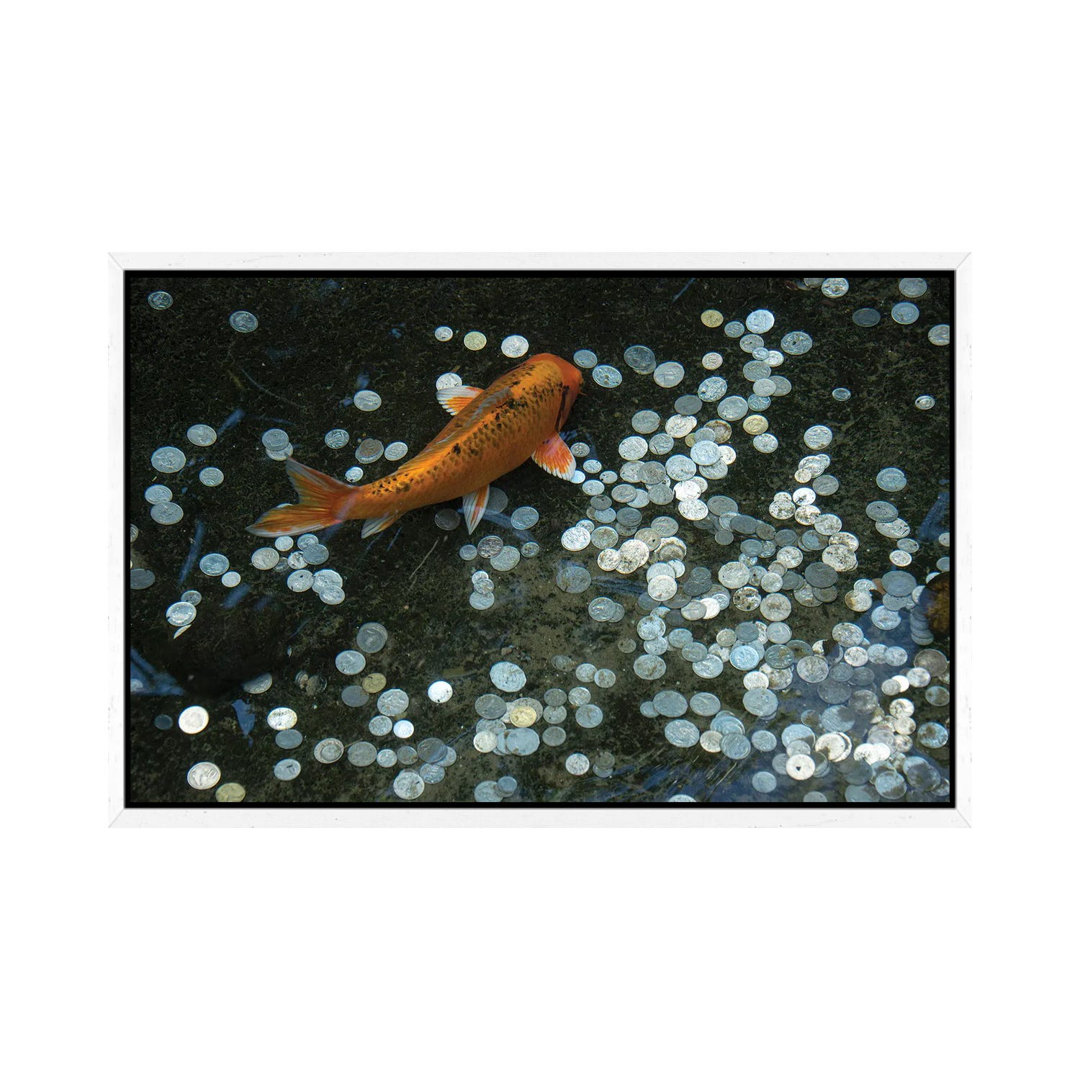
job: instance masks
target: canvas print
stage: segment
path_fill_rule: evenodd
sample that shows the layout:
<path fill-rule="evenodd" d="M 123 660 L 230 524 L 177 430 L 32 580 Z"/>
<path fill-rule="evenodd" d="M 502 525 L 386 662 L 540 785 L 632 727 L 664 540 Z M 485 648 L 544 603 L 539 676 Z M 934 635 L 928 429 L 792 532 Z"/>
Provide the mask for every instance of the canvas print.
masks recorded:
<path fill-rule="evenodd" d="M 124 352 L 127 703 L 123 752 L 127 807 L 396 807 L 599 807 L 693 807 L 703 815 L 738 808 L 834 806 L 853 816 L 896 805 L 955 806 L 951 576 L 955 274 L 941 271 L 851 272 L 828 266 L 816 272 L 125 271 Z"/>

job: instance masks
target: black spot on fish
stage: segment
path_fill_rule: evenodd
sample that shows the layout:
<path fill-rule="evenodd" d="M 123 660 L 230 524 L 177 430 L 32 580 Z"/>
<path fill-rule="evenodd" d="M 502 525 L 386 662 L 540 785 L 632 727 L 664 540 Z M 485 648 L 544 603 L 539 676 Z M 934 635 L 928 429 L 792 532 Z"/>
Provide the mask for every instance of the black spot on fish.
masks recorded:
<path fill-rule="evenodd" d="M 561 400 L 555 426 L 557 430 L 561 428 L 568 412 L 567 401 L 567 397 L 569 388 L 563 385 Z"/>

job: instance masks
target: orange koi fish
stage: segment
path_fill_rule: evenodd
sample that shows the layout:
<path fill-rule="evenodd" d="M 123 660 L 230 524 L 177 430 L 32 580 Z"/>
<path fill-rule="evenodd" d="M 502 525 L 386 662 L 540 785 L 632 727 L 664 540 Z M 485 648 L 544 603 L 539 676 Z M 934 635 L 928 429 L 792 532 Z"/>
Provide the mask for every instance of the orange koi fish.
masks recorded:
<path fill-rule="evenodd" d="M 489 498 L 489 484 L 531 458 L 552 475 L 570 480 L 575 470 L 574 458 L 559 432 L 581 388 L 581 371 L 560 357 L 548 353 L 536 355 L 496 379 L 486 390 L 464 385 L 437 390 L 437 399 L 454 417 L 424 449 L 388 476 L 356 488 L 288 458 L 285 469 L 301 501 L 272 509 L 247 528 L 250 533 L 270 537 L 314 531 L 348 520 L 364 519 L 363 538 L 389 527 L 408 511 L 463 496 L 465 519 L 470 535 L 482 519 Z"/>

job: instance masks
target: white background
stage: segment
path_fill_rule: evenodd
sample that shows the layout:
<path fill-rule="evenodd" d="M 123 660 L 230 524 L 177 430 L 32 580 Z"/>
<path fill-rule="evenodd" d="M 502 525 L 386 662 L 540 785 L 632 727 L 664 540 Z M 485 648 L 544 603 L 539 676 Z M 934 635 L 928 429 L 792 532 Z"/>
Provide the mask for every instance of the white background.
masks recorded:
<path fill-rule="evenodd" d="M 5 19 L 4 313 L 5 625 L 5 1063 L 17 1077 L 103 1070 L 113 1077 L 355 1074 L 676 1075 L 688 1073 L 913 1076 L 1040 1074 L 1063 1061 L 1075 971 L 1072 804 L 1077 754 L 1074 631 L 1075 478 L 1076 302 L 1074 38 L 1049 5 L 683 4 L 395 4 L 391 15 L 353 4 L 25 5 Z M 974 828 L 962 830 L 107 830 L 104 700 L 118 669 L 105 637 L 107 508 L 106 251 L 437 251 L 974 251 L 974 724 Z"/>

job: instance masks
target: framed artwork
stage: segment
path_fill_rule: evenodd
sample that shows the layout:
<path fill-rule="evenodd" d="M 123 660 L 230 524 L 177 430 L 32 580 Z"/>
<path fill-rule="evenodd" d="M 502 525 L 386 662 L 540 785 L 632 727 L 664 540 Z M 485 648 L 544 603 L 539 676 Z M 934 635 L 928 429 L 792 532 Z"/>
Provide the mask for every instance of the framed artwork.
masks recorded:
<path fill-rule="evenodd" d="M 955 477 L 965 469 L 966 267 L 963 256 L 170 256 L 116 256 L 113 266 L 117 689 L 112 718 L 113 818 L 118 825 L 173 824 L 966 824 L 969 793 L 964 677 L 964 532 Z"/>

